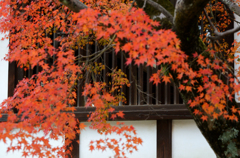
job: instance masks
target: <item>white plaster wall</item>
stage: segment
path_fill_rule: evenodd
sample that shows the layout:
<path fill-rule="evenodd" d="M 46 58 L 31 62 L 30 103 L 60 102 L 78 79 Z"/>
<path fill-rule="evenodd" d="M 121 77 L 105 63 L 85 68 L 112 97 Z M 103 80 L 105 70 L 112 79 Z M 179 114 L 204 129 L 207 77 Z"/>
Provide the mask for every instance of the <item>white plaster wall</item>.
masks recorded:
<path fill-rule="evenodd" d="M 3 143 L 5 142 L 0 142 L 0 158 L 22 158 L 22 151 L 24 150 L 19 150 L 19 151 L 17 150 L 13 152 L 12 151 L 7 153 L 7 148 L 10 144 L 10 140 L 7 140 L 7 144 Z M 58 140 L 49 139 L 51 140 L 49 142 L 52 147 L 62 147 L 64 143 L 64 141 L 60 136 Z M 40 137 L 44 136 L 44 133 L 42 132 L 38 132 L 40 133 L 36 134 L 36 137 Z M 31 156 L 29 156 L 27 157 L 25 158 L 31 158 L 33 157 Z M 14 144 L 13 145 L 17 143 L 17 141 L 16 141 L 12 143 Z M 32 158 L 37 158 L 37 156 L 35 156 Z"/>
<path fill-rule="evenodd" d="M 141 138 L 143 141 L 142 145 L 138 146 L 138 152 L 134 151 L 131 155 L 129 152 L 126 156 L 129 158 L 156 158 L 156 121 L 125 121 L 123 122 L 127 125 L 133 125 L 137 132 L 137 136 Z M 83 158 L 113 158 L 114 154 L 113 152 L 108 149 L 104 152 L 96 150 L 95 149 L 92 153 L 89 149 L 89 144 L 91 140 L 99 140 L 100 138 L 104 139 L 105 137 L 104 135 L 101 135 L 97 133 L 97 132 L 86 127 L 86 129 L 81 132 L 80 137 L 80 157 Z M 110 138 L 116 138 L 116 139 L 120 138 L 119 135 L 113 134 L 106 137 Z M 116 124 L 116 122 L 112 120 L 111 124 Z M 89 123 L 84 123 L 88 126 L 89 126 Z"/>
<path fill-rule="evenodd" d="M 8 46 L 9 40 L 7 40 L 1 41 L 0 39 L 0 75 L 1 73 L 0 78 L 0 103 L 5 99 L 7 98 L 8 92 L 8 62 L 3 60 L 3 59 L 8 52 Z M 0 38 L 1 40 L 2 36 L 0 33 Z"/>
<path fill-rule="evenodd" d="M 193 120 L 173 120 L 172 125 L 172 158 L 216 158 L 215 154 L 214 153 L 201 133 Z"/>

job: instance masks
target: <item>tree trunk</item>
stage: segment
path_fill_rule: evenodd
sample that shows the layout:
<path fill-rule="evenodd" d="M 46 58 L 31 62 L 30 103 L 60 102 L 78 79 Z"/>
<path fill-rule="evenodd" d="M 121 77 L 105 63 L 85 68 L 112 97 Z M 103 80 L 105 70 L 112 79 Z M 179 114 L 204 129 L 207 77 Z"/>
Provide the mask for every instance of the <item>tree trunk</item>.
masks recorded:
<path fill-rule="evenodd" d="M 211 147 L 214 151 L 217 157 L 221 158 L 240 157 L 239 154 L 240 144 L 239 142 L 240 138 L 238 134 L 239 122 L 235 122 L 227 120 L 223 118 L 216 119 L 203 122 L 199 117 L 193 114 L 194 109 L 189 107 L 188 100 L 194 100 L 195 96 L 199 96 L 198 91 L 194 91 L 190 93 L 182 93 L 182 95 L 184 102 L 191 113 L 197 125 L 201 132 L 208 142 Z M 191 61 L 192 54 L 196 52 L 200 53 L 204 51 L 204 49 L 201 40 L 199 40 L 199 34 L 200 32 L 198 26 L 198 21 L 199 17 L 209 0 L 197 0 L 193 1 L 189 0 L 178 0 L 175 7 L 174 24 L 173 29 L 176 33 L 178 37 L 181 41 L 181 49 L 190 57 L 189 60 Z M 235 101 L 231 102 L 227 102 L 229 107 L 237 105 Z M 200 67 L 192 67 L 197 71 Z M 176 79 L 175 81 L 182 82 Z"/>

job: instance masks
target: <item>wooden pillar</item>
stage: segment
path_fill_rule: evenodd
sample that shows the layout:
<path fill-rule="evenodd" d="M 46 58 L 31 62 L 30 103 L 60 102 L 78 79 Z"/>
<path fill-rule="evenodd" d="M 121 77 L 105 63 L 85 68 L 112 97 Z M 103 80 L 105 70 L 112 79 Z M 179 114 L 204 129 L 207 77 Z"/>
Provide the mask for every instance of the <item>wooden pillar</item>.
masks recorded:
<path fill-rule="evenodd" d="M 80 149 L 79 151 L 80 147 L 78 141 L 80 141 L 80 135 L 78 134 L 76 134 L 76 136 L 74 140 L 73 140 L 71 144 L 72 148 L 71 154 L 72 158 L 80 158 Z"/>
<path fill-rule="evenodd" d="M 157 120 L 157 158 L 172 158 L 172 120 Z"/>

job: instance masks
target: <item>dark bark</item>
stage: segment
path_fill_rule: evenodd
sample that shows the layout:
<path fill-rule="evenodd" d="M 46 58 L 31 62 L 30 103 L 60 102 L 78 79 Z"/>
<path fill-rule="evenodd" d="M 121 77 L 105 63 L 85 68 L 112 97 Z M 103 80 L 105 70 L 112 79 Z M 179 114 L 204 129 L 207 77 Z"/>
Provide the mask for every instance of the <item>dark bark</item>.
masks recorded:
<path fill-rule="evenodd" d="M 78 0 L 59 0 L 62 4 L 66 6 L 71 10 L 75 12 L 79 12 L 80 10 L 88 8 L 87 6 Z"/>
<path fill-rule="evenodd" d="M 203 122 L 199 117 L 193 114 L 194 109 L 190 108 L 187 103 L 189 99 L 193 100 L 195 95 L 196 96 L 200 95 L 195 91 L 191 93 L 181 93 L 187 107 L 191 113 L 197 125 L 201 132 L 208 142 L 214 151 L 217 156 L 222 158 L 233 157 L 239 157 L 236 149 L 240 149 L 239 138 L 239 134 L 237 137 L 229 136 L 228 140 L 224 141 L 221 138 L 227 134 L 225 133 L 231 133 L 237 132 L 235 130 L 239 129 L 239 123 L 227 120 L 223 118 L 216 119 Z M 205 6 L 209 1 L 207 0 L 197 0 L 193 1 L 183 0 L 178 0 L 176 6 L 175 10 L 174 23 L 174 30 L 181 41 L 181 49 L 190 57 L 190 61 L 193 53 L 196 52 L 200 53 L 204 51 L 199 38 L 198 19 L 203 10 Z M 231 102 L 227 102 L 229 107 L 237 105 L 235 101 Z M 192 67 L 197 71 L 199 67 Z M 229 144 L 232 144 L 233 147 L 230 147 Z M 199 85 L 202 82 L 199 80 Z M 181 81 L 176 81 L 179 82 Z"/>

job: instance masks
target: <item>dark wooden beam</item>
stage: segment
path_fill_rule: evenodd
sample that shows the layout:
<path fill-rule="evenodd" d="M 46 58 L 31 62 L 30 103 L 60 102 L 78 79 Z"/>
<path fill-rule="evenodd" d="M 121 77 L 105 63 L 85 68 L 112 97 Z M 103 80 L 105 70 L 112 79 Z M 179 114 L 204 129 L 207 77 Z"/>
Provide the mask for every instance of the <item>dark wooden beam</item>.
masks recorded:
<path fill-rule="evenodd" d="M 114 120 L 151 120 L 170 119 L 192 119 L 192 117 L 189 112 L 185 106 L 186 105 L 153 105 L 152 106 L 148 105 L 144 105 L 138 106 L 139 105 L 129 106 L 124 106 L 112 107 L 115 108 L 115 112 L 122 111 L 124 112 L 124 119 L 118 118 Z M 95 107 L 87 107 L 89 108 L 83 107 L 79 107 L 81 108 L 76 108 L 75 114 L 77 119 L 79 119 L 79 121 L 87 121 L 89 113 L 95 110 Z"/>
<path fill-rule="evenodd" d="M 117 120 L 152 120 L 171 119 L 192 119 L 192 117 L 187 109 L 184 104 L 180 104 L 178 105 L 144 105 L 138 106 L 140 105 L 128 106 L 121 106 L 113 107 L 115 110 L 115 112 L 122 111 L 124 112 L 124 119 L 118 118 L 114 119 Z M 87 121 L 88 119 L 88 115 L 95 110 L 95 107 L 76 107 L 76 111 L 74 111 L 74 113 L 79 121 Z M 7 121 L 7 117 L 9 117 L 5 114 L 2 114 L 2 118 L 1 116 L 0 121 L 1 122 Z"/>

